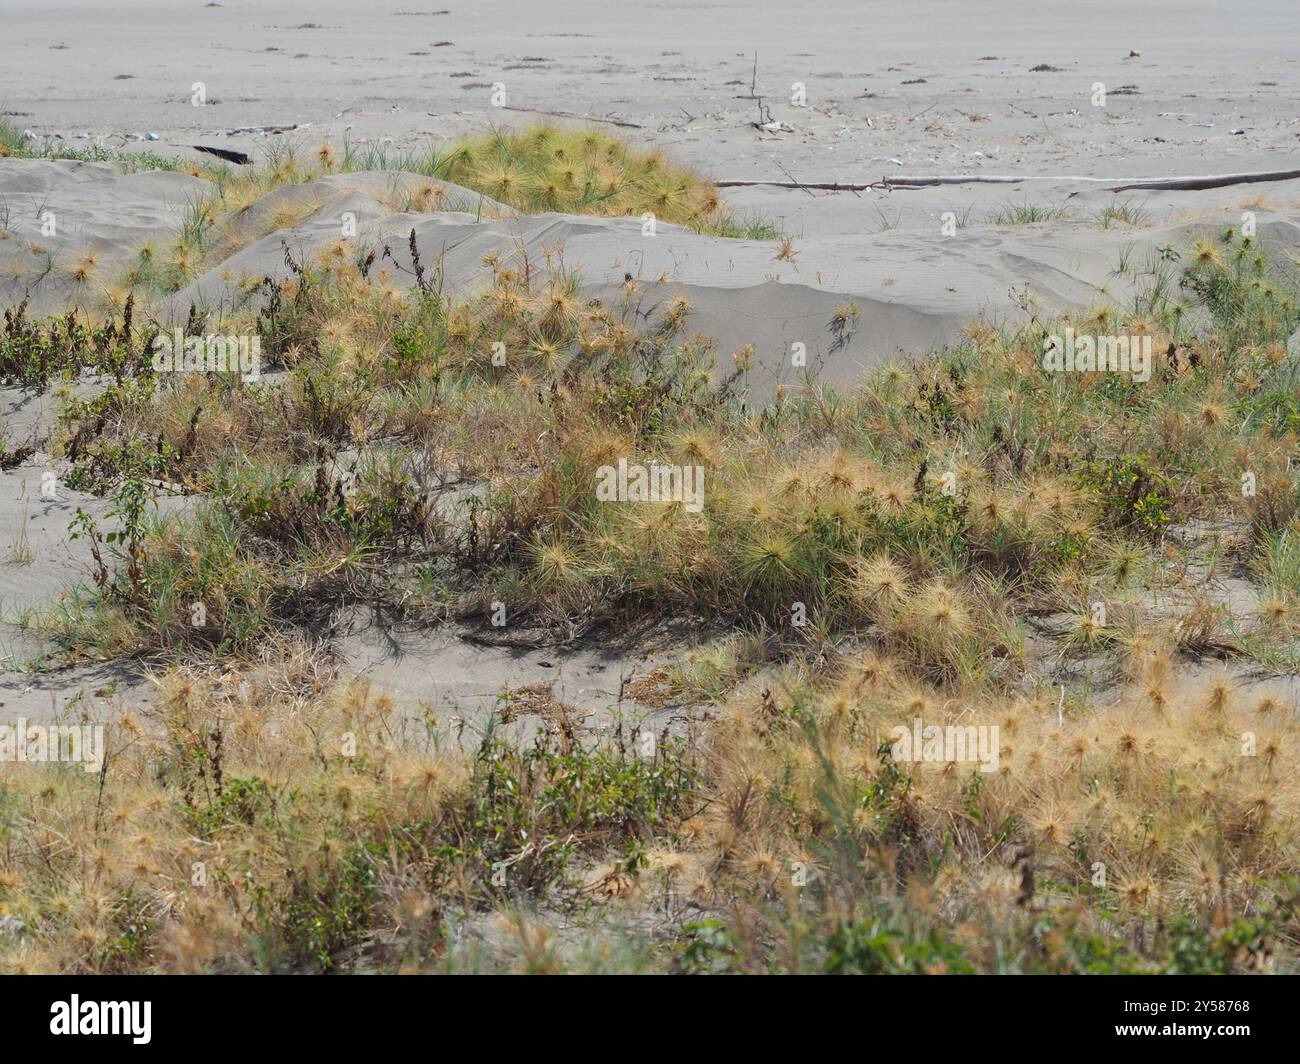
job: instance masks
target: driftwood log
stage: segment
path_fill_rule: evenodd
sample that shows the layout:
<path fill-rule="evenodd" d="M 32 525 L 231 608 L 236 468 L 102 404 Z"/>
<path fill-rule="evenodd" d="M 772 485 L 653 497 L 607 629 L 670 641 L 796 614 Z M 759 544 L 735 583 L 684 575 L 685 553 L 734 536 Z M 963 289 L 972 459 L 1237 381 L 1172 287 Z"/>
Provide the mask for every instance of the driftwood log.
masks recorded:
<path fill-rule="evenodd" d="M 238 165 L 248 165 L 252 162 L 250 156 L 245 153 L 229 149 L 200 145 L 193 145 L 194 150 L 212 155 Z"/>
<path fill-rule="evenodd" d="M 985 175 L 887 176 L 876 182 L 858 183 L 848 182 L 738 179 L 716 181 L 715 185 L 720 188 L 761 186 L 832 191 L 851 191 L 904 189 L 976 183 L 995 184 L 1014 184 L 1030 181 L 1073 182 L 1111 185 L 1110 192 L 1137 190 L 1196 190 L 1251 183 L 1283 181 L 1300 178 L 1300 168 L 1292 170 L 1251 172 L 1198 176 L 1180 176 L 1165 178 L 1109 178 L 1074 175 L 1047 176 Z"/>

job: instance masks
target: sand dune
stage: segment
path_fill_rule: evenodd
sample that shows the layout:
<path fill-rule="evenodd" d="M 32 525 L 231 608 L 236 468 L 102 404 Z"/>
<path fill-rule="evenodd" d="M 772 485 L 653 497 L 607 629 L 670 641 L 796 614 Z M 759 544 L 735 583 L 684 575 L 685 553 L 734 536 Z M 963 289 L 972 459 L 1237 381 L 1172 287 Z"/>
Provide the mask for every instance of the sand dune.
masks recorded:
<path fill-rule="evenodd" d="M 525 216 L 489 203 L 496 219 L 461 213 L 384 214 L 372 191 L 383 175 L 347 175 L 275 192 L 282 210 L 288 200 L 320 204 L 300 226 L 274 231 L 220 263 L 172 298 L 170 318 L 183 321 L 191 304 L 219 311 L 235 304 L 234 281 L 285 274 L 284 251 L 309 257 L 338 242 L 342 211 L 356 212 L 359 245 L 388 250 L 402 270 L 393 274 L 394 284 L 413 284 L 408 239 L 413 230 L 424 259 L 440 261 L 446 286 L 465 295 L 487 286 L 486 256 L 508 265 L 541 264 L 549 253 L 580 277 L 585 295 L 618 304 L 630 277 L 646 287 L 639 306 L 652 313 L 681 294 L 692 306 L 684 332 L 711 337 L 722 373 L 731 372 L 730 355 L 751 344 L 756 358 L 741 384 L 753 399 L 765 402 L 779 384 L 794 385 L 811 375 L 834 385 L 851 385 L 869 364 L 926 352 L 958 341 L 965 326 L 981 318 L 998 324 L 1024 316 L 1011 292 L 1028 292 L 1044 316 L 1131 300 L 1135 275 L 1116 272 L 1122 258 L 1144 264 L 1164 246 L 1181 247 L 1223 223 L 1240 224 L 1242 191 L 1142 194 L 1142 211 L 1167 221 L 1102 229 L 1093 216 L 1114 198 L 1097 189 L 1076 194 L 1067 219 L 1028 225 L 969 224 L 946 237 L 940 210 L 926 227 L 827 234 L 794 241 L 788 258 L 776 242 L 718 238 L 661 223 L 647 236 L 639 219 L 610 219 L 554 214 Z M 1257 209 L 1258 230 L 1283 251 L 1300 248 L 1300 210 Z M 835 315 L 848 304 L 857 307 L 857 323 L 837 331 Z M 1300 200 L 1300 181 L 1265 188 Z M 791 354 L 796 343 L 806 348 L 806 365 L 797 365 Z M 450 186 L 448 198 L 475 199 L 475 194 Z"/>
<path fill-rule="evenodd" d="M 1193 193 L 1143 193 L 1131 199 L 1152 222 L 1103 228 L 1095 219 L 1112 195 L 1091 187 L 1073 193 L 1063 219 L 1021 226 L 972 220 L 945 236 L 942 211 L 935 209 L 929 223 L 876 231 L 849 231 L 794 239 L 786 257 L 776 242 L 717 238 L 661 223 L 648 235 L 639 219 L 519 214 L 469 190 L 411 175 L 362 172 L 280 188 L 255 201 L 223 241 L 232 250 L 171 299 L 159 320 L 183 323 L 192 303 L 213 312 L 215 322 L 237 305 L 239 282 L 286 274 L 285 249 L 301 260 L 339 243 L 345 216 L 356 218 L 355 249 L 387 247 L 401 271 L 391 271 L 393 284 L 412 284 L 408 237 L 413 230 L 424 258 L 440 261 L 449 290 L 470 295 L 489 282 L 484 257 L 539 267 L 549 254 L 579 276 L 588 297 L 621 301 L 628 277 L 643 284 L 640 307 L 651 312 L 681 294 L 692 304 L 685 331 L 711 337 L 725 373 L 732 353 L 752 344 L 756 359 L 743 384 L 757 401 L 769 398 L 778 384 L 797 384 L 806 374 L 840 385 L 852 384 L 866 365 L 951 344 L 976 319 L 1005 322 L 1021 314 L 1010 292 L 1029 292 L 1044 315 L 1130 300 L 1135 273 L 1119 274 L 1120 259 L 1143 264 L 1162 247 L 1184 245 L 1218 225 L 1240 223 L 1242 203 L 1256 204 L 1257 225 L 1272 245 L 1291 252 L 1300 246 L 1300 210 L 1300 181 Z M 11 218 L 9 239 L 0 242 L 0 300 L 10 307 L 26 297 L 34 314 L 103 307 L 114 282 L 136 261 L 142 244 L 162 249 L 173 236 L 187 205 L 208 183 L 182 174 L 154 173 L 119 176 L 109 164 L 0 160 L 0 201 L 16 202 L 27 197 L 49 203 L 61 222 L 56 239 L 42 238 L 39 211 Z M 394 210 L 416 187 L 435 187 L 443 202 L 475 209 L 418 213 Z M 985 188 L 897 193 L 928 198 L 932 206 Z M 838 332 L 832 323 L 839 309 L 851 304 L 859 310 L 857 322 Z M 797 365 L 790 353 L 799 342 L 807 349 L 806 367 Z M 75 274 L 84 262 L 92 264 L 88 277 Z"/>

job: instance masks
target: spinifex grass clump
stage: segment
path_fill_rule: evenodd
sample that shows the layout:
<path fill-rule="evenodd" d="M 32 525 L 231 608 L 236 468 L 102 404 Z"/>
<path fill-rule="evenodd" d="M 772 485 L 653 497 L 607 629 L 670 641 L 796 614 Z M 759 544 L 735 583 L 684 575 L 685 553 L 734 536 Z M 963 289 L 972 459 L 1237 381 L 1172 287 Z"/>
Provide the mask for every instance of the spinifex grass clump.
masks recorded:
<path fill-rule="evenodd" d="M 775 239 L 779 234 L 774 226 L 759 219 L 737 216 L 727 208 L 712 181 L 666 158 L 658 149 L 641 150 L 597 130 L 539 125 L 513 130 L 496 130 L 425 151 L 396 152 L 380 147 L 346 144 L 340 160 L 329 146 L 317 151 L 315 168 L 299 167 L 296 152 L 289 152 L 289 162 L 273 169 L 300 181 L 307 173 L 398 170 L 449 181 L 528 213 L 554 212 L 639 217 L 651 212 L 657 220 L 723 236 Z"/>
<path fill-rule="evenodd" d="M 816 679 L 802 663 L 766 672 L 762 686 L 734 693 L 710 736 L 707 778 L 716 788 L 690 835 L 704 845 L 704 865 L 723 851 L 750 891 L 737 897 L 729 921 L 748 943 L 771 936 L 780 944 L 768 953 L 739 948 L 730 930 L 710 929 L 726 970 L 997 972 L 1264 971 L 1296 962 L 1287 940 L 1297 931 L 1295 818 L 1300 797 L 1286 767 L 1296 726 L 1270 697 L 1243 697 L 1224 684 L 1179 684 L 1168 656 L 1155 655 L 1133 686 L 1106 693 L 1105 704 L 1081 694 L 1058 712 L 1053 692 L 917 683 L 907 654 L 847 653 Z M 997 771 L 954 761 L 923 764 L 895 758 L 894 736 L 918 720 L 938 724 L 982 722 L 1000 733 Z M 1252 756 L 1242 756 L 1243 732 L 1258 739 Z"/>
<path fill-rule="evenodd" d="M 21 157 L 27 154 L 25 141 L 20 131 L 7 118 L 0 118 L 0 157 Z"/>
<path fill-rule="evenodd" d="M 662 736 L 652 757 L 637 751 L 635 728 L 604 742 L 576 742 L 562 731 L 539 734 L 532 744 L 506 743 L 490 721 L 483 734 L 402 723 L 391 704 L 361 688 L 337 689 L 323 683 L 310 648 L 281 645 L 267 663 L 266 681 L 292 697 L 198 673 L 176 673 L 160 689 L 160 713 L 143 719 L 131 716 L 109 728 L 103 778 L 78 767 L 0 764 L 0 805 L 9 844 L 0 855 L 0 908 L 24 930 L 0 938 L 0 970 L 77 972 L 318 971 L 357 966 L 441 966 L 452 918 L 471 919 L 496 907 L 580 907 L 594 862 L 614 854 L 609 883 L 633 882 L 653 846 L 671 843 L 695 800 L 697 771 L 682 742 Z"/>
<path fill-rule="evenodd" d="M 989 216 L 989 225 L 1014 225 L 1033 224 L 1061 219 L 1067 217 L 1068 213 L 1064 205 L 1042 204 L 1032 204 L 1027 201 L 1021 203 L 1007 202 L 999 205 Z"/>
<path fill-rule="evenodd" d="M 1297 301 L 1295 271 L 1283 272 L 1275 261 L 1271 260 L 1254 237 L 1238 235 L 1235 229 L 1229 228 L 1222 233 L 1218 243 L 1207 240 L 1197 242 L 1191 251 L 1181 286 L 1194 292 L 1210 314 L 1217 329 L 1236 347 L 1263 346 L 1290 335 L 1300 321 L 1300 305 Z"/>
<path fill-rule="evenodd" d="M 638 151 L 624 142 L 592 130 L 564 130 L 543 126 L 514 131 L 497 131 L 453 146 L 435 175 L 476 190 L 531 214 L 550 211 L 615 216 L 653 214 L 659 220 L 710 232 L 733 223 L 713 183 L 667 160 L 658 150 Z"/>

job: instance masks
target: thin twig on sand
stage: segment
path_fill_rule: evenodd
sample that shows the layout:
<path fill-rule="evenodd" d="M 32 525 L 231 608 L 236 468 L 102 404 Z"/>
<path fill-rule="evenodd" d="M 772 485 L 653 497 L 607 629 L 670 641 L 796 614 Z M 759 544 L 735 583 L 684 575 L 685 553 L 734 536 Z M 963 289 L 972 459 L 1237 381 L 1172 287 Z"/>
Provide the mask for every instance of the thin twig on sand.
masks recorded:
<path fill-rule="evenodd" d="M 536 114 L 613 125 L 618 127 L 640 129 L 645 128 L 639 124 L 623 120 L 592 116 L 570 112 L 545 110 L 519 107 L 507 105 L 502 109 L 525 113 Z"/>

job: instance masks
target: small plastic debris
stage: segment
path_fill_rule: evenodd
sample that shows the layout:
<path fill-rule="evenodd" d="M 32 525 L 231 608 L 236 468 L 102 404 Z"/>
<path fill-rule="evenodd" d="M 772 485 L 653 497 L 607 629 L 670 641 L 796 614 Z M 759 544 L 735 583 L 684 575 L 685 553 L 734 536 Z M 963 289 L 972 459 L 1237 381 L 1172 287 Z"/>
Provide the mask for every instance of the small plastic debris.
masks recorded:
<path fill-rule="evenodd" d="M 157 141 L 160 139 L 159 135 L 155 132 L 146 132 L 144 139 L 151 141 Z"/>

